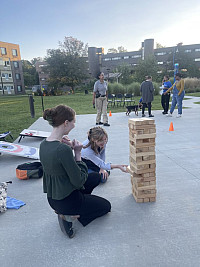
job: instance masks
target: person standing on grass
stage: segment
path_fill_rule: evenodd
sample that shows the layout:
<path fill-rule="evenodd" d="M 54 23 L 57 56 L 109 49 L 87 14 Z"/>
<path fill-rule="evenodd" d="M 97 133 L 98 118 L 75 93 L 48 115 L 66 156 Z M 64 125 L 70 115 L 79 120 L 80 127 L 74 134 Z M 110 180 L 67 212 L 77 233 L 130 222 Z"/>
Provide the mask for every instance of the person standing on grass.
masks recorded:
<path fill-rule="evenodd" d="M 149 117 L 153 117 L 155 116 L 151 114 L 151 102 L 152 102 L 154 98 L 153 95 L 154 89 L 152 81 L 152 77 L 150 76 L 145 76 L 146 80 L 142 82 L 140 89 L 142 96 L 142 117 L 145 117 L 145 108 L 148 107 L 148 108 Z"/>
<path fill-rule="evenodd" d="M 99 80 L 95 82 L 94 86 L 93 95 L 93 105 L 95 105 L 97 110 L 96 125 L 99 125 L 110 126 L 110 124 L 108 124 L 107 107 L 107 100 L 108 90 L 108 86 L 106 81 L 104 81 L 104 74 L 105 73 L 101 72 L 98 74 L 98 78 Z M 103 115 L 103 122 L 101 122 L 101 115 Z"/>
<path fill-rule="evenodd" d="M 43 114 L 43 118 L 49 122 L 53 127 L 52 133 L 40 144 L 40 160 L 42 164 L 44 173 L 43 176 L 43 187 L 44 193 L 47 193 L 47 199 L 50 206 L 58 215 L 59 224 L 62 232 L 70 238 L 74 237 L 74 231 L 72 223 L 73 218 L 77 218 L 82 225 L 86 226 L 95 219 L 108 213 L 111 209 L 111 205 L 109 201 L 96 195 L 91 195 L 94 188 L 100 184 L 100 173 L 94 173 L 88 174 L 88 169 L 85 163 L 81 159 L 81 152 L 83 145 L 78 141 L 74 139 L 73 141 L 65 138 L 65 142 L 62 141 L 63 136 L 68 134 L 75 126 L 75 111 L 69 107 L 64 105 L 59 105 L 54 108 L 46 109 Z"/>
<path fill-rule="evenodd" d="M 161 98 L 161 102 L 163 109 L 162 115 L 163 113 L 163 115 L 168 114 L 169 104 L 170 96 L 170 92 L 169 92 L 166 94 L 164 94 L 172 85 L 170 81 L 169 80 L 169 76 L 167 75 L 165 75 L 162 83 L 163 87 L 163 92 Z"/>
<path fill-rule="evenodd" d="M 173 89 L 173 93 L 172 102 L 170 110 L 170 113 L 166 115 L 170 117 L 171 117 L 174 110 L 177 104 L 178 108 L 178 111 L 177 118 L 180 118 L 182 115 L 182 102 L 185 94 L 184 87 L 184 81 L 181 77 L 183 76 L 179 73 L 176 73 L 175 78 L 176 81 L 175 82 L 164 94 L 166 95 L 168 93 Z"/>

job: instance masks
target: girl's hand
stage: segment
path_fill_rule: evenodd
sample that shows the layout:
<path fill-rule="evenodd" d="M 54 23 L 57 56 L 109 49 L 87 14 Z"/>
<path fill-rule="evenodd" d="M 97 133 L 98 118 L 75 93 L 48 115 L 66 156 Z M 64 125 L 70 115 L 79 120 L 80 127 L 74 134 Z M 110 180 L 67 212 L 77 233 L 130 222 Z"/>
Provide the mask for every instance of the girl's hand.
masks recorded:
<path fill-rule="evenodd" d="M 103 179 L 107 179 L 109 175 L 107 171 L 103 169 L 100 169 L 99 174 L 102 174 L 103 178 Z"/>
<path fill-rule="evenodd" d="M 128 173 L 127 169 L 128 165 L 119 165 L 119 169 L 123 172 L 124 172 Z"/>
<path fill-rule="evenodd" d="M 73 146 L 72 142 L 67 135 L 65 135 L 61 138 L 63 139 L 60 141 L 66 144 L 72 148 L 73 150 Z"/>

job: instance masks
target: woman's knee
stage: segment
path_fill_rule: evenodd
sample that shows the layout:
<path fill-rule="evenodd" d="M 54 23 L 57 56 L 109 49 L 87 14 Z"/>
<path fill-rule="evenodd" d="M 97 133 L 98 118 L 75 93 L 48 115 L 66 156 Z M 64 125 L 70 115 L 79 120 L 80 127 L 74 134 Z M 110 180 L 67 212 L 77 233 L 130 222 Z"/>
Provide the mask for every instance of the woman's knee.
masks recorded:
<path fill-rule="evenodd" d="M 93 184 L 95 186 L 99 185 L 101 178 L 100 174 L 97 172 L 92 172 L 88 174 L 88 179 L 92 185 Z"/>

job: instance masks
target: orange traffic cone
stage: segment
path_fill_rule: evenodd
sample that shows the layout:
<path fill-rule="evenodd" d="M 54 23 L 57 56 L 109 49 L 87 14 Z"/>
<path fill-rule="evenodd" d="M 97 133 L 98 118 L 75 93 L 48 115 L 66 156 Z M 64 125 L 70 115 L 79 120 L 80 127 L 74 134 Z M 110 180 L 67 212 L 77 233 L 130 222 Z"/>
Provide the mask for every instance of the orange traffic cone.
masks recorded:
<path fill-rule="evenodd" d="M 173 123 L 171 122 L 170 124 L 169 131 L 174 131 Z"/>
<path fill-rule="evenodd" d="M 109 116 L 112 116 L 111 109 L 109 112 Z"/>

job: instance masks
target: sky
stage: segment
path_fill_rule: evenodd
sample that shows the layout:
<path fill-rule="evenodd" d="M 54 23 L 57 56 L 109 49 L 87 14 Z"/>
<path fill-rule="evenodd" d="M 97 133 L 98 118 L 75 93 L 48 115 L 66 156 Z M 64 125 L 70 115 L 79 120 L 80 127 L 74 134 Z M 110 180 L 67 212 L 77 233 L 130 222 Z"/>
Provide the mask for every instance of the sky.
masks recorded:
<path fill-rule="evenodd" d="M 145 39 L 154 38 L 154 44 L 159 43 L 165 47 L 174 46 L 182 41 L 184 45 L 191 44 L 200 44 L 200 0 L 178 0 L 174 1 L 170 0 L 167 1 L 159 0 L 69 0 L 1 0 L 0 33 L 0 41 L 19 44 L 22 59 L 30 60 L 36 57 L 40 57 L 44 58 L 47 54 L 47 49 L 57 49 L 59 41 L 63 42 L 65 36 L 71 36 L 93 47 L 104 47 L 106 53 L 109 48 L 117 48 L 122 45 L 128 51 L 136 51 L 141 48 L 141 44 Z"/>

